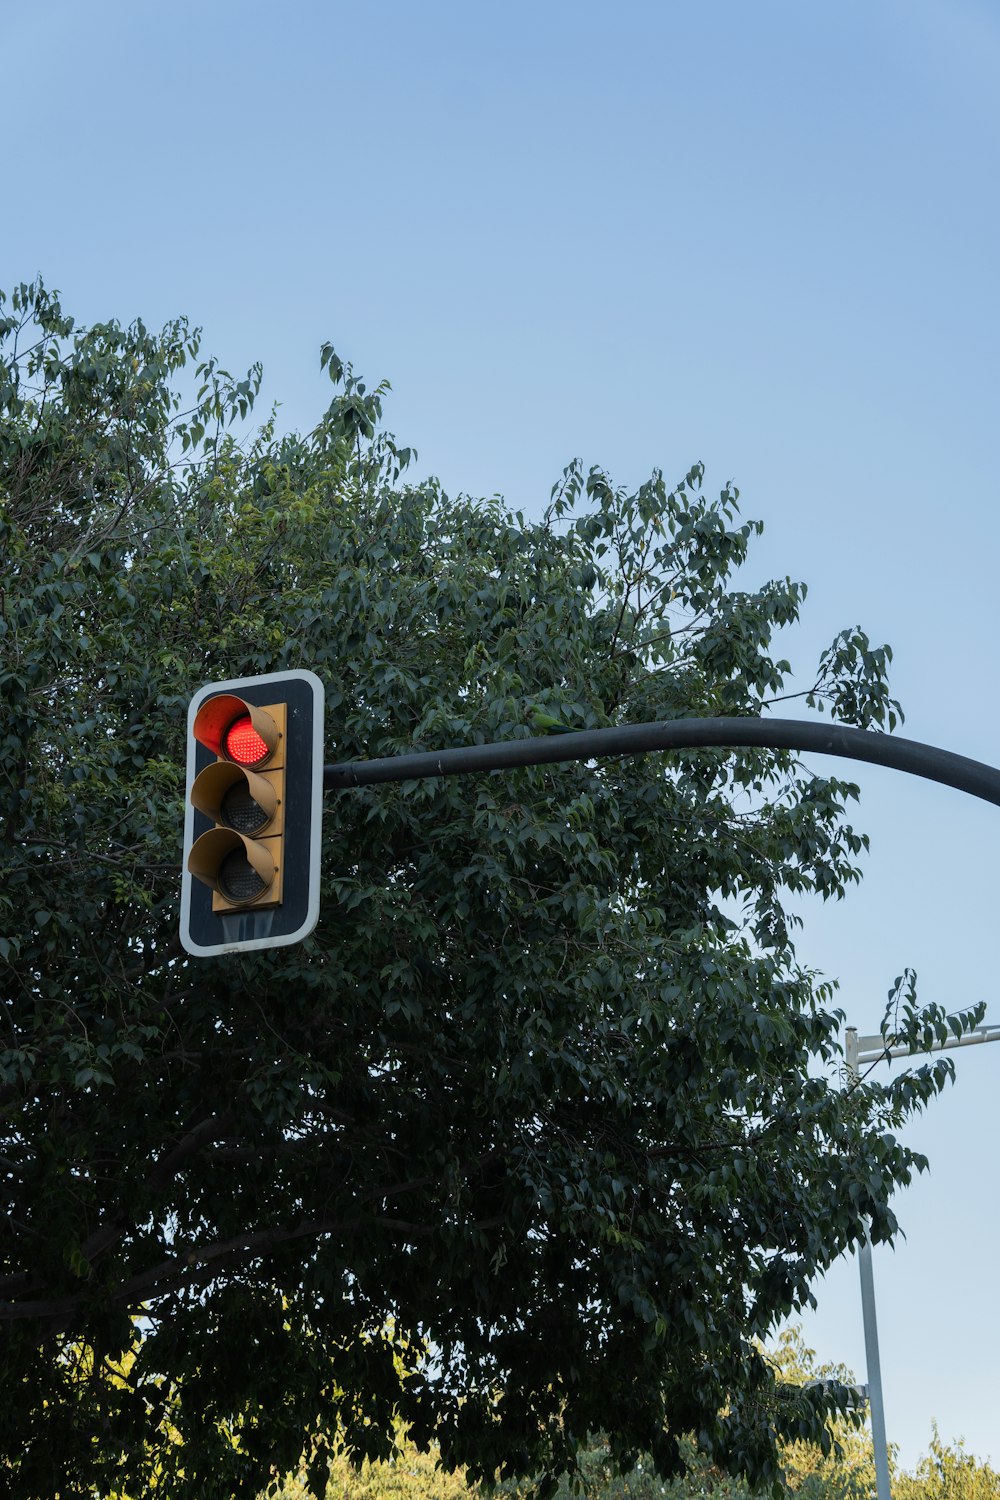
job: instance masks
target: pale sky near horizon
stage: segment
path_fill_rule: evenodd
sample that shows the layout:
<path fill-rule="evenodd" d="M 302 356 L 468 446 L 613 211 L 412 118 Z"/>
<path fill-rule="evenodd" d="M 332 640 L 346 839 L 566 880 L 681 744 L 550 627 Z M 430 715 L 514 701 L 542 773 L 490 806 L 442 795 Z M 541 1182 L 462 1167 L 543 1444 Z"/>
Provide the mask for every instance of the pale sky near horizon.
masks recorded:
<path fill-rule="evenodd" d="M 712 489 L 734 478 L 746 513 L 766 522 L 747 577 L 792 574 L 811 586 L 802 624 L 782 646 L 804 678 L 838 628 L 856 623 L 895 648 L 893 685 L 908 714 L 903 734 L 992 763 L 1000 762 L 995 656 L 998 633 L 997 350 L 1000 321 L 1000 6 L 983 0 L 734 0 L 476 4 L 222 1 L 39 3 L 0 9 L 9 162 L 7 208 L 0 218 L 0 287 L 42 273 L 78 319 L 189 316 L 230 370 L 260 358 L 283 427 L 312 426 L 328 398 L 317 355 L 325 338 L 372 380 L 391 380 L 386 423 L 451 492 L 494 493 L 536 515 L 565 464 L 576 455 L 634 486 L 656 465 L 675 478 L 703 459 Z M 958 1083 L 910 1132 L 932 1171 L 895 1200 L 908 1239 L 874 1255 L 888 1429 L 909 1466 L 926 1450 L 932 1424 L 1000 1467 L 998 1243 L 1000 1044 L 957 1054 Z M 998 809 L 893 771 L 857 766 L 863 799 L 854 821 L 873 838 L 863 884 L 841 905 L 805 904 L 800 957 L 841 982 L 840 1003 L 863 1031 L 876 1031 L 892 978 L 912 964 L 923 996 L 955 1007 L 983 998 L 1000 1024 L 995 970 Z M 804 1333 L 821 1358 L 865 1369 L 856 1261 L 849 1259 L 822 1282 Z"/>

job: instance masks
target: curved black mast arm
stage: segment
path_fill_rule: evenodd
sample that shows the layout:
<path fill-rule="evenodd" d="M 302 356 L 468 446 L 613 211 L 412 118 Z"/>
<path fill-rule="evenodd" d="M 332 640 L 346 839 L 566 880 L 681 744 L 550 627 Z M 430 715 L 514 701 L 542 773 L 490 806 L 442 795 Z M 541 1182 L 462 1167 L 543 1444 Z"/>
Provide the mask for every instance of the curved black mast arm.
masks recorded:
<path fill-rule="evenodd" d="M 440 776 L 481 773 L 535 764 L 597 759 L 687 748 L 731 748 L 747 746 L 813 752 L 876 763 L 948 785 L 1000 806 L 1000 769 L 920 742 L 831 723 L 778 719 L 734 718 L 694 718 L 550 735 L 324 766 L 323 788 L 341 790 L 368 784 Z"/>

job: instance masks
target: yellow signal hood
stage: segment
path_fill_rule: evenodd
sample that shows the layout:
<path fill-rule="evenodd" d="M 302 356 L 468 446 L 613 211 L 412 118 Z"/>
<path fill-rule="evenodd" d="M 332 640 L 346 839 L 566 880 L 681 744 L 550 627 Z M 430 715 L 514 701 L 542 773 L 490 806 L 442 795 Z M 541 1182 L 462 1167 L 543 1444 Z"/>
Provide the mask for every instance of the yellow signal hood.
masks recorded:
<path fill-rule="evenodd" d="M 219 694 L 203 702 L 194 720 L 193 731 L 195 738 L 214 754 L 226 760 L 244 764 L 262 765 L 273 758 L 280 736 L 277 724 L 267 711 L 231 694 Z M 234 754 L 227 742 L 231 729 L 248 719 L 250 726 L 266 747 L 266 753 L 262 753 L 251 763 Z"/>

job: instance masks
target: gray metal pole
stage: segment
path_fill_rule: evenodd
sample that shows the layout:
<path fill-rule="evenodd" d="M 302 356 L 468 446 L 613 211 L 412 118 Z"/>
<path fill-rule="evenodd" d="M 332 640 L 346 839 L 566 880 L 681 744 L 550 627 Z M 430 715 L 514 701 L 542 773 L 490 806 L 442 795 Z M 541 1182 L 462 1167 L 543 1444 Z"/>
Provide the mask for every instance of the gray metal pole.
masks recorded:
<path fill-rule="evenodd" d="M 878 1500 L 891 1500 L 888 1452 L 880 1364 L 876 1310 L 870 1238 L 867 1231 L 859 1248 L 859 1263 L 871 1424 Z M 846 1064 L 848 1073 L 853 1082 L 859 1079 L 859 1050 L 857 1029 L 852 1027 L 846 1030 Z"/>
<path fill-rule="evenodd" d="M 419 778 L 482 773 L 529 765 L 598 759 L 680 749 L 752 747 L 809 751 L 879 764 L 946 784 L 1000 806 L 1000 769 L 919 742 L 833 723 L 764 718 L 695 718 L 629 725 L 413 753 L 377 759 L 324 765 L 323 788 L 340 789 Z"/>

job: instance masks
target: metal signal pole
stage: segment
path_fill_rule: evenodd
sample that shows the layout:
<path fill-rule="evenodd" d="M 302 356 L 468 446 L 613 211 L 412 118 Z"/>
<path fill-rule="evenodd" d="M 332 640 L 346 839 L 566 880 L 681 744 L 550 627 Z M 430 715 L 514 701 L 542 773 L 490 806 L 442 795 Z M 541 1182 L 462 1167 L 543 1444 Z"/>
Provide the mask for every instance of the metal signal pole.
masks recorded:
<path fill-rule="evenodd" d="M 888 1453 L 881 1374 L 872 1260 L 871 1242 L 867 1230 L 859 1247 L 859 1264 L 871 1421 L 878 1500 L 891 1500 Z M 981 1026 L 966 1035 L 914 1049 L 894 1045 L 893 1038 L 879 1034 L 859 1036 L 856 1027 L 847 1027 L 845 1041 L 845 1061 L 849 1079 L 855 1084 L 860 1078 L 861 1064 L 874 1064 L 884 1059 L 911 1056 L 1000 1040 L 1000 1026 Z"/>
<path fill-rule="evenodd" d="M 597 759 L 687 748 L 724 748 L 751 747 L 808 751 L 876 763 L 946 784 L 1000 806 L 1000 769 L 920 742 L 831 723 L 793 720 L 719 717 L 682 719 L 533 737 L 323 766 L 323 788 L 341 790 L 368 784 L 508 769 L 527 765 Z"/>

